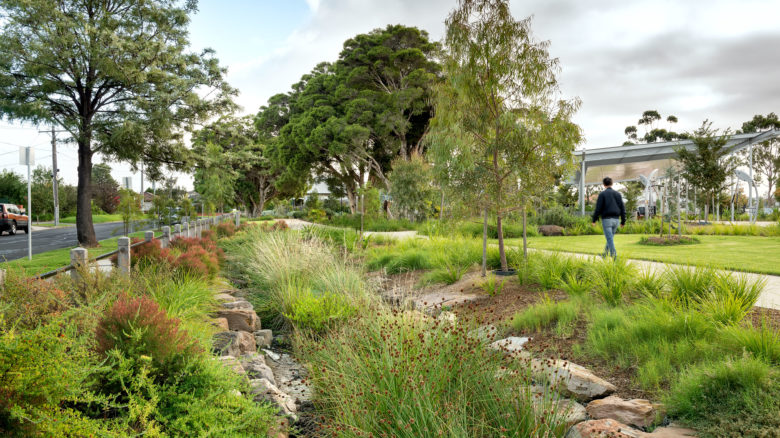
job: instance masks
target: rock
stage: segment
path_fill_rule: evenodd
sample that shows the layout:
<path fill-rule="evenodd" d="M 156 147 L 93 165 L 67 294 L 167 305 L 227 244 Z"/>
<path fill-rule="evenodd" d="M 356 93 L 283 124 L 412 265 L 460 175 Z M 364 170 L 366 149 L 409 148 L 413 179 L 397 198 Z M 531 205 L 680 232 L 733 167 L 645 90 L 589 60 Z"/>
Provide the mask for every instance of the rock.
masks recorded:
<path fill-rule="evenodd" d="M 656 409 L 648 400 L 640 399 L 625 400 L 619 397 L 613 395 L 602 399 L 591 401 L 587 406 L 587 412 L 590 417 L 594 419 L 603 419 L 608 418 L 616 420 L 626 424 L 644 428 L 653 424 L 656 419 Z"/>
<path fill-rule="evenodd" d="M 586 408 L 580 404 L 573 400 L 567 399 L 560 399 L 555 402 L 556 410 L 564 412 L 564 417 L 567 427 L 585 421 L 587 418 Z"/>
<path fill-rule="evenodd" d="M 598 377 L 584 367 L 568 361 L 557 359 L 551 359 L 545 360 L 533 359 L 531 362 L 532 371 L 536 374 L 544 378 L 549 382 L 550 386 L 565 396 L 573 397 L 580 401 L 587 401 L 597 398 L 607 396 L 615 391 L 616 387 L 610 383 Z"/>
<path fill-rule="evenodd" d="M 257 353 L 249 353 L 251 354 L 246 354 L 240 357 L 240 362 L 249 377 L 253 379 L 265 378 L 275 385 L 277 385 L 273 372 L 269 366 L 267 365 L 263 356 Z"/>
<path fill-rule="evenodd" d="M 437 319 L 441 321 L 447 322 L 453 325 L 457 324 L 457 315 L 454 313 L 450 311 L 442 311 L 438 314 Z"/>
<path fill-rule="evenodd" d="M 273 351 L 266 349 L 261 350 L 272 360 L 275 361 L 279 361 L 281 358 L 281 356 Z"/>
<path fill-rule="evenodd" d="M 289 438 L 289 420 L 285 417 L 277 417 L 275 422 L 269 429 L 267 436 L 270 438 Z"/>
<path fill-rule="evenodd" d="M 615 420 L 609 419 L 602 419 L 600 420 L 592 420 L 581 422 L 570 428 L 565 437 L 566 438 L 643 438 L 649 435 L 632 428 Z"/>
<path fill-rule="evenodd" d="M 472 330 L 468 332 L 468 336 L 479 340 L 486 343 L 491 342 L 495 339 L 498 334 L 498 331 L 495 325 L 489 324 L 491 325 L 480 326 L 479 328 Z"/>
<path fill-rule="evenodd" d="M 538 415 L 551 408 L 557 412 L 561 413 L 562 417 L 565 421 L 566 427 L 570 427 L 575 424 L 587 420 L 587 415 L 585 407 L 573 400 L 563 398 L 553 399 L 553 397 L 557 398 L 557 394 L 555 396 L 543 387 L 535 386 L 531 386 L 532 401 L 534 408 Z"/>
<path fill-rule="evenodd" d="M 647 435 L 648 438 L 677 438 L 696 437 L 698 433 L 694 430 L 670 425 L 669 426 L 656 428 L 652 433 Z"/>
<path fill-rule="evenodd" d="M 229 327 L 228 322 L 226 318 L 217 318 L 212 321 L 212 325 L 213 325 L 222 331 L 229 331 Z"/>
<path fill-rule="evenodd" d="M 238 341 L 239 337 L 238 332 L 224 331 L 213 335 L 212 340 L 212 349 L 215 354 L 222 356 L 240 356 L 239 342 Z"/>
<path fill-rule="evenodd" d="M 507 356 L 523 356 L 525 352 L 522 351 L 525 344 L 531 340 L 527 337 L 509 337 L 492 342 L 488 347 L 492 349 L 504 352 Z"/>
<path fill-rule="evenodd" d="M 214 296 L 214 297 L 217 301 L 224 302 L 231 302 L 236 301 L 236 298 L 231 295 L 224 293 L 220 293 Z"/>
<path fill-rule="evenodd" d="M 272 383 L 266 379 L 263 378 L 259 379 L 254 379 L 250 380 L 251 394 L 253 394 L 255 401 L 266 401 L 272 404 L 278 408 L 282 414 L 289 416 L 296 420 L 297 407 L 293 399 L 288 395 L 280 390 Z"/>
<path fill-rule="evenodd" d="M 239 360 L 232 356 L 223 356 L 218 358 L 222 362 L 224 366 L 228 367 L 238 374 L 241 375 L 247 375 Z"/>
<path fill-rule="evenodd" d="M 538 227 L 539 232 L 544 236 L 564 236 L 564 228 L 556 225 L 542 225 Z"/>
<path fill-rule="evenodd" d="M 243 331 L 236 332 L 238 336 L 237 340 L 240 353 L 244 354 L 254 352 L 256 352 L 256 344 L 255 339 L 252 333 L 247 332 Z"/>
<path fill-rule="evenodd" d="M 259 319 L 253 310 L 237 309 L 223 309 L 216 312 L 216 317 L 222 317 L 227 319 L 230 330 L 237 331 L 253 332 L 261 328 Z"/>
<path fill-rule="evenodd" d="M 257 346 L 260 348 L 270 347 L 272 343 L 273 339 L 273 335 L 272 330 L 268 329 L 258 330 L 254 332 L 254 334 Z"/>
<path fill-rule="evenodd" d="M 252 304 L 245 300 L 238 300 L 231 302 L 226 302 L 222 303 L 222 307 L 226 309 L 234 309 L 253 310 Z"/>

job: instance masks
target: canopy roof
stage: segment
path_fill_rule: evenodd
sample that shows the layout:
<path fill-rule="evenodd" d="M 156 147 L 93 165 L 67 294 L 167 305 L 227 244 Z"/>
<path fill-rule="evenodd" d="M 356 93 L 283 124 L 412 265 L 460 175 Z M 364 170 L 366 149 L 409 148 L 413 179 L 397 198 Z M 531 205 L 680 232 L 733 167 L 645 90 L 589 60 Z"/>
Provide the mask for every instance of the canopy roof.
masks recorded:
<path fill-rule="evenodd" d="M 573 183 L 581 185 L 580 175 L 584 166 L 585 172 L 584 185 L 600 184 L 603 177 L 610 176 L 615 182 L 637 180 L 640 174 L 648 175 L 656 168 L 661 173 L 672 165 L 674 159 L 677 155 L 676 150 L 682 147 L 691 150 L 695 147 L 691 140 L 682 140 L 678 141 L 608 147 L 576 151 L 574 155 L 580 157 L 580 169 L 576 172 Z M 730 135 L 726 145 L 732 153 L 758 143 L 774 138 L 780 137 L 780 129 L 762 132 L 741 134 Z"/>

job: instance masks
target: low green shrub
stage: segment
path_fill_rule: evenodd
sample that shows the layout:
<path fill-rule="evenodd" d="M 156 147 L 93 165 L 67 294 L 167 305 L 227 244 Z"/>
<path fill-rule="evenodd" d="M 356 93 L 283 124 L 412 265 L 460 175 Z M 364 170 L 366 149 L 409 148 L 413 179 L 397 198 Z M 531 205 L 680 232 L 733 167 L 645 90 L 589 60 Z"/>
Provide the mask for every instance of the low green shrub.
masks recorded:
<path fill-rule="evenodd" d="M 746 351 L 770 364 L 776 365 L 780 365 L 780 332 L 763 318 L 760 327 L 753 327 L 752 324 L 745 327 L 735 326 L 725 327 L 723 331 L 723 338 L 729 345 L 731 349 L 737 352 L 741 352 Z"/>
<path fill-rule="evenodd" d="M 492 297 L 495 296 L 500 295 L 503 290 L 505 280 L 499 280 L 496 275 L 488 275 L 479 285 L 482 290 Z"/>
<path fill-rule="evenodd" d="M 692 303 L 696 302 L 709 294 L 714 287 L 717 280 L 717 272 L 710 268 L 702 267 L 693 268 L 682 266 L 670 266 L 666 273 L 666 281 L 669 293 L 668 298 L 673 302 L 684 307 L 688 307 Z"/>
<path fill-rule="evenodd" d="M 602 297 L 604 301 L 613 306 L 616 306 L 624 302 L 634 285 L 636 271 L 636 267 L 625 259 L 621 258 L 607 258 L 595 261 L 589 265 L 591 274 L 591 280 L 598 295 Z"/>
<path fill-rule="evenodd" d="M 648 267 L 640 270 L 635 277 L 634 288 L 639 294 L 652 298 L 662 298 L 666 289 L 666 276 L 659 274 L 653 269 Z"/>
<path fill-rule="evenodd" d="M 4 318 L 6 322 L 24 328 L 31 328 L 43 323 L 60 314 L 69 307 L 70 301 L 67 292 L 53 282 L 27 277 L 26 273 L 13 270 L 9 270 L 6 276 L 4 285 L 0 294 L 2 298 L 0 309 L 0 318 Z"/>
<path fill-rule="evenodd" d="M 550 408 L 551 400 L 546 398 L 539 399 L 535 410 L 531 392 L 527 389 L 531 381 L 527 366 L 517 361 L 504 362 L 500 353 L 485 348 L 478 339 L 467 336 L 468 326 L 442 324 L 433 319 L 421 318 L 413 312 L 396 314 L 380 312 L 369 318 L 360 318 L 354 324 L 345 325 L 325 339 L 311 338 L 299 339 L 299 350 L 310 365 L 310 380 L 314 386 L 317 405 L 324 418 L 324 430 L 343 436 L 384 436 L 401 438 L 447 436 L 461 437 L 516 436 L 561 436 L 567 429 L 559 411 Z"/>
<path fill-rule="evenodd" d="M 554 326 L 558 332 L 562 333 L 567 331 L 577 319 L 580 311 L 581 302 L 572 300 L 554 301 L 546 295 L 541 301 L 514 315 L 511 324 L 514 329 L 518 331 L 537 331 Z"/>
<path fill-rule="evenodd" d="M 439 283 L 448 285 L 453 284 L 460 280 L 468 268 L 457 264 L 451 264 L 442 268 L 437 268 L 425 273 L 420 280 L 424 284 L 434 284 Z"/>
<path fill-rule="evenodd" d="M 777 369 L 759 360 L 747 356 L 736 359 L 729 359 L 712 363 L 703 363 L 688 368 L 677 377 L 665 402 L 670 414 L 692 425 L 704 436 L 775 436 L 780 427 L 780 383 Z"/>
<path fill-rule="evenodd" d="M 328 292 L 320 294 L 314 293 L 310 290 L 299 291 L 297 299 L 291 304 L 291 313 L 283 315 L 299 330 L 308 330 L 318 333 L 323 333 L 327 330 L 333 328 L 347 320 L 355 317 L 358 313 L 357 305 L 349 300 L 347 296 Z"/>

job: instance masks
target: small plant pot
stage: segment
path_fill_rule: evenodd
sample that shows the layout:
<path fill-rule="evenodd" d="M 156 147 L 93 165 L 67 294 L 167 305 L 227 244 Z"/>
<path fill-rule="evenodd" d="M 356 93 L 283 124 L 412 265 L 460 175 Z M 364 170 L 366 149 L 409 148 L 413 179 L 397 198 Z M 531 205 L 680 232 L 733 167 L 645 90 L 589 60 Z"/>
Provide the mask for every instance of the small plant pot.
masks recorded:
<path fill-rule="evenodd" d="M 514 269 L 511 268 L 505 271 L 499 269 L 492 271 L 496 276 L 516 276 L 518 272 Z"/>

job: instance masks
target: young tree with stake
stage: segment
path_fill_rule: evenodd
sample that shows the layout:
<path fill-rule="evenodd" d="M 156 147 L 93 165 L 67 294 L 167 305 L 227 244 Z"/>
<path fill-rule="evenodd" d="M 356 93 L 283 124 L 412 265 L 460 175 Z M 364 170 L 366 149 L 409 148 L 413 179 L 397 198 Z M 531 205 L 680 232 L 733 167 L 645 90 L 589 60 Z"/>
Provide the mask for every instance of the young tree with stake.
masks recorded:
<path fill-rule="evenodd" d="M 532 35 L 530 18 L 517 20 L 511 15 L 508 0 L 461 0 L 446 21 L 447 29 L 445 40 L 445 83 L 437 89 L 435 117 L 440 119 L 437 127 L 453 124 L 458 125 L 461 135 L 456 152 L 474 163 L 486 177 L 483 184 L 485 203 L 496 214 L 501 270 L 508 270 L 503 235 L 502 222 L 508 213 L 525 208 L 532 196 L 552 187 L 555 178 L 573 159 L 572 152 L 581 139 L 580 129 L 569 120 L 579 105 L 579 100 L 560 100 L 556 74 L 559 69 L 558 60 L 548 55 L 549 42 L 537 42 Z M 442 148 L 454 143 L 442 142 Z"/>

